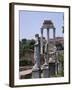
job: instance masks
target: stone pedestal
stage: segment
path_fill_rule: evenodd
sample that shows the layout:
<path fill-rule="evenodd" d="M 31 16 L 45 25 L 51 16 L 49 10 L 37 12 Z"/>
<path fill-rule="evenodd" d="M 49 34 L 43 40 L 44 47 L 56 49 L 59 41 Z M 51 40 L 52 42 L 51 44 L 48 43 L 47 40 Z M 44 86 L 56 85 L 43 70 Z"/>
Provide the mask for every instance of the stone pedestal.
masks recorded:
<path fill-rule="evenodd" d="M 32 78 L 41 78 L 41 70 L 38 68 L 34 69 L 32 71 Z"/>
<path fill-rule="evenodd" d="M 42 75 L 43 73 L 42 77 L 44 78 L 48 78 L 49 76 L 49 69 L 48 64 L 44 64 L 42 67 Z"/>

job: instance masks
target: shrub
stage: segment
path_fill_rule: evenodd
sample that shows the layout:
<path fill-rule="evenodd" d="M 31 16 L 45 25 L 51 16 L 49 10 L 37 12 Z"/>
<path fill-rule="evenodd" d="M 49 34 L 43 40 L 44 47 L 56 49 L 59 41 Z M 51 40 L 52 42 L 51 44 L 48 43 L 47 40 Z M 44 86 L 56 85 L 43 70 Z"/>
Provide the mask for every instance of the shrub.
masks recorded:
<path fill-rule="evenodd" d="M 32 61 L 30 60 L 20 60 L 19 62 L 19 66 L 29 66 L 33 65 Z"/>

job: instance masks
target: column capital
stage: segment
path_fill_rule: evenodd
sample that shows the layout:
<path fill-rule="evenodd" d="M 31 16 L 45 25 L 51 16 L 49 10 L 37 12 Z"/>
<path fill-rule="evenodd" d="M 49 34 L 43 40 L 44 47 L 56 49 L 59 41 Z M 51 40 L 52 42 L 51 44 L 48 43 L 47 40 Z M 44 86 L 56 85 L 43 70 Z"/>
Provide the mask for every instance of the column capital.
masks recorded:
<path fill-rule="evenodd" d="M 41 28 L 41 34 L 43 34 L 43 28 Z"/>
<path fill-rule="evenodd" d="M 49 30 L 49 28 L 46 29 Z"/>
<path fill-rule="evenodd" d="M 41 29 L 42 30 L 43 30 L 42 26 Z"/>
<path fill-rule="evenodd" d="M 53 28 L 54 38 L 55 36 L 55 32 L 56 28 Z"/>

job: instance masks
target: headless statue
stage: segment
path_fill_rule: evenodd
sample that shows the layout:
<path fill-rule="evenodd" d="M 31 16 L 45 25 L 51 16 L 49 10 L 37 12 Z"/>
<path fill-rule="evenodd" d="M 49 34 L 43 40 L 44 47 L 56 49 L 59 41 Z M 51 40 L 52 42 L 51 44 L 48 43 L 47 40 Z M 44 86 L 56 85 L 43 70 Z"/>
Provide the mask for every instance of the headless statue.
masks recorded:
<path fill-rule="evenodd" d="M 37 34 L 35 35 L 35 39 L 34 52 L 34 60 L 35 66 L 34 64 L 33 69 L 39 69 L 40 67 L 40 42 L 39 35 Z"/>

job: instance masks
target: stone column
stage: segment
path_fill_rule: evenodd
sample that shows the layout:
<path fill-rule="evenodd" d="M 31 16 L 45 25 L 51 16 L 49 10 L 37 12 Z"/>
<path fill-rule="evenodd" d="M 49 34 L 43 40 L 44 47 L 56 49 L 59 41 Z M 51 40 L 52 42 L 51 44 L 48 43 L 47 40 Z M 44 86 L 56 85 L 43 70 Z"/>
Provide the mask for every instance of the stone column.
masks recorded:
<path fill-rule="evenodd" d="M 53 34 L 54 44 L 55 46 L 55 28 L 53 28 Z"/>
<path fill-rule="evenodd" d="M 43 28 L 41 28 L 41 54 L 43 54 Z"/>
<path fill-rule="evenodd" d="M 58 73 L 58 64 L 59 63 L 55 62 L 55 73 L 56 77 Z"/>
<path fill-rule="evenodd" d="M 49 52 L 48 48 L 49 44 L 49 28 L 47 28 L 47 64 L 49 61 L 49 57 L 48 54 L 49 56 L 48 50 Z"/>
<path fill-rule="evenodd" d="M 53 49 L 54 54 L 55 66 L 55 75 L 59 74 L 58 73 L 58 60 L 57 62 L 58 58 L 57 51 L 56 50 L 56 46 L 54 44 L 54 51 Z"/>
<path fill-rule="evenodd" d="M 58 61 L 59 57 L 58 59 L 59 52 L 57 50 L 56 54 L 56 58 L 57 64 L 57 74 L 60 72 L 59 67 L 59 59 Z"/>
<path fill-rule="evenodd" d="M 48 78 L 49 76 L 49 72 L 48 59 L 48 52 L 47 54 L 48 50 L 47 52 L 48 45 L 47 43 L 45 47 L 46 49 L 46 50 L 44 54 L 44 60 L 45 60 L 43 65 L 42 65 L 43 77 L 44 78 Z"/>
<path fill-rule="evenodd" d="M 36 36 L 36 41 L 34 47 L 34 57 L 35 65 L 33 66 L 32 73 L 32 78 L 40 78 L 41 77 L 40 68 L 40 44 L 39 35 L 37 33 L 36 35 L 35 38 Z"/>
<path fill-rule="evenodd" d="M 49 29 L 47 29 L 47 43 L 45 45 L 45 50 L 44 57 L 45 61 L 42 67 L 43 73 L 43 78 L 48 78 L 49 76 L 49 71 L 48 58 L 48 49 L 49 37 Z"/>
<path fill-rule="evenodd" d="M 49 28 L 47 28 L 47 44 L 49 44 Z"/>
<path fill-rule="evenodd" d="M 55 58 L 56 56 L 55 60 L 56 58 L 55 65 L 55 73 L 57 77 L 58 71 L 58 54 L 55 49 Z M 53 28 L 53 35 L 54 41 L 54 45 L 56 48 L 55 43 L 55 28 Z"/>
<path fill-rule="evenodd" d="M 58 68 L 57 57 L 56 49 L 55 42 L 55 28 L 53 28 L 53 34 L 54 44 L 54 48 L 55 48 L 54 52 L 55 56 L 54 54 L 55 58 L 55 75 L 59 74 L 58 73 Z"/>

